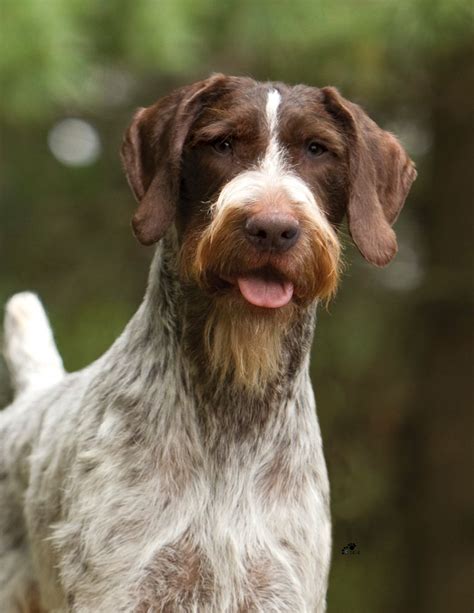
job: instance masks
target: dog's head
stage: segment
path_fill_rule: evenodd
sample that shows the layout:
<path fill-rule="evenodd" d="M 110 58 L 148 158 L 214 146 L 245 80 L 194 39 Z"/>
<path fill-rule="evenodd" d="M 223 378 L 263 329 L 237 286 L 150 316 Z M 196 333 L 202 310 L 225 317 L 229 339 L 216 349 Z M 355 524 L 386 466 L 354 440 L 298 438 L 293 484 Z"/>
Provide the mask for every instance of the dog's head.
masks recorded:
<path fill-rule="evenodd" d="M 401 209 L 416 174 L 414 166 L 395 137 L 379 128 L 358 106 L 344 99 L 335 88 L 290 87 L 280 83 L 260 83 L 251 79 L 218 75 L 178 90 L 136 114 L 123 142 L 122 157 L 128 179 L 139 205 L 132 222 L 135 234 L 142 244 L 157 243 L 174 221 L 180 241 L 179 263 L 182 280 L 194 284 L 220 304 L 220 318 L 226 306 L 235 324 L 235 308 L 247 322 L 271 318 L 289 322 L 291 313 L 319 298 L 331 297 L 337 286 L 340 256 L 337 227 L 346 214 L 352 238 L 365 259 L 378 266 L 387 265 L 398 250 L 392 226 Z"/>

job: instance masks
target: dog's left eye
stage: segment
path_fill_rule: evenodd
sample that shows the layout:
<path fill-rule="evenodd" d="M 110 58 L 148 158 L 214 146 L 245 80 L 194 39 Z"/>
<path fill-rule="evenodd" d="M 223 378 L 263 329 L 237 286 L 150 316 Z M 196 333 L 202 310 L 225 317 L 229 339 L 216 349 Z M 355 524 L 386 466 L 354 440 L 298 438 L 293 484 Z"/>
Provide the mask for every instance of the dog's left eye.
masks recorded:
<path fill-rule="evenodd" d="M 327 152 L 327 148 L 323 145 L 322 144 L 317 142 L 318 141 L 311 141 L 307 146 L 307 151 L 309 155 L 313 157 L 317 157 Z"/>
<path fill-rule="evenodd" d="M 226 139 L 218 140 L 213 142 L 212 145 L 215 151 L 222 155 L 227 155 L 231 153 L 232 151 L 232 143 L 229 137 Z"/>

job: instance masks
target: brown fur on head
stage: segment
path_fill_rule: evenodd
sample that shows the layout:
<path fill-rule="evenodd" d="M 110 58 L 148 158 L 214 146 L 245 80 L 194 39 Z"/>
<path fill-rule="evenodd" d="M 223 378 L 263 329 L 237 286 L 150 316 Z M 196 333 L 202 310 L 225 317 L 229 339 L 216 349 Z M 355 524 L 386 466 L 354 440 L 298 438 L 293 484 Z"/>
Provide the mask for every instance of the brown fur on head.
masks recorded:
<path fill-rule="evenodd" d="M 276 374 L 283 355 L 284 338 L 293 321 L 317 299 L 328 299 L 336 291 L 341 252 L 336 229 L 346 213 L 351 234 L 362 255 L 374 265 L 386 265 L 396 254 L 396 238 L 390 225 L 395 221 L 417 172 L 396 138 L 377 127 L 359 107 L 343 99 L 334 88 L 289 87 L 279 83 L 259 83 L 250 79 L 215 75 L 206 80 L 176 91 L 150 108 L 139 110 L 125 138 L 122 155 L 129 182 L 140 204 L 133 220 L 134 233 L 143 244 L 157 242 L 175 220 L 180 243 L 179 268 L 182 281 L 200 289 L 211 305 L 202 334 L 213 370 L 226 374 L 231 370 L 239 381 L 251 387 Z M 260 249 L 250 243 L 244 229 L 247 220 L 262 213 L 289 216 L 299 228 L 299 239 L 290 250 Z M 291 302 L 277 308 L 265 308 L 249 303 L 239 291 L 238 278 L 251 274 L 293 285 Z"/>

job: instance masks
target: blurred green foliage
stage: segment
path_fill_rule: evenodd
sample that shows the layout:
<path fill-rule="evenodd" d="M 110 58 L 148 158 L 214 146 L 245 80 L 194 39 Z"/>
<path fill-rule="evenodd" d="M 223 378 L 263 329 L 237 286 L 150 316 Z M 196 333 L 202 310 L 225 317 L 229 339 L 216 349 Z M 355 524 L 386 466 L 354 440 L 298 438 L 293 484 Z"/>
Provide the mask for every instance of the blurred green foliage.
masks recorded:
<path fill-rule="evenodd" d="M 441 613 L 471 609 L 472 554 L 468 536 L 472 533 L 472 498 L 468 484 L 472 388 L 472 161 L 474 153 L 472 128 L 474 4 L 469 0 L 118 0 L 109 3 L 86 0 L 0 0 L 0 114 L 3 158 L 1 184 L 0 299 L 27 288 L 37 290 L 47 305 L 68 370 L 83 367 L 108 347 L 137 307 L 145 285 L 150 252 L 136 245 L 127 227 L 133 204 L 123 177 L 117 153 L 123 131 L 135 107 L 148 104 L 173 87 L 220 71 L 273 80 L 338 86 L 345 95 L 363 104 L 380 125 L 396 132 L 417 163 L 420 174 L 396 228 L 400 249 L 398 257 L 387 270 L 370 269 L 345 239 L 348 266 L 340 293 L 327 312 L 321 310 L 314 346 L 312 367 L 332 487 L 334 548 L 328 611 L 336 613 Z M 48 150 L 48 134 L 59 119 L 81 117 L 98 132 L 102 153 L 92 165 L 64 166 Z M 361 555 L 341 556 L 341 547 L 356 541 Z"/>
<path fill-rule="evenodd" d="M 392 62 L 415 77 L 422 76 L 427 64 L 472 36 L 473 3 L 468 0 L 240 0 L 147 0 L 104 2 L 89 0 L 21 0 L 2 0 L 1 7 L 3 24 L 0 51 L 0 73 L 2 80 L 1 109 L 10 116 L 22 118 L 39 118 L 53 111 L 55 104 L 98 104 L 103 96 L 103 67 L 121 67 L 132 71 L 135 79 L 145 78 L 149 70 L 174 79 L 213 69 L 217 58 L 227 66 L 245 71 L 257 67 L 273 79 L 274 74 L 303 75 L 311 81 L 315 74 L 332 83 L 335 73 L 340 84 L 348 86 L 356 81 L 363 93 L 380 96 L 397 73 L 386 75 L 386 66 Z"/>

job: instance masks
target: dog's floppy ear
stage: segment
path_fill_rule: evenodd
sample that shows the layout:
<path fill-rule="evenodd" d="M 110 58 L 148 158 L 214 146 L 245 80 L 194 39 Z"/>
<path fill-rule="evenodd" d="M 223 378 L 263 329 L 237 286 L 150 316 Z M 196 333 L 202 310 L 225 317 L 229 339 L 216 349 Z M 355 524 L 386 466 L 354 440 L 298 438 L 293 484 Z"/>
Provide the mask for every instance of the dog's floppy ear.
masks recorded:
<path fill-rule="evenodd" d="M 399 215 L 412 183 L 416 177 L 415 166 L 398 141 L 393 135 L 379 128 L 360 107 L 344 99 L 334 87 L 326 87 L 322 89 L 326 108 L 344 129 L 349 141 L 349 158 L 350 190 L 347 211 L 349 230 L 356 246 L 367 261 L 378 266 L 384 266 L 392 260 L 397 251 L 397 243 L 395 234 L 391 227 Z"/>
<path fill-rule="evenodd" d="M 216 74 L 205 80 L 179 89 L 147 108 L 142 108 L 137 111 L 124 137 L 121 152 L 122 163 L 131 189 L 139 204 L 132 221 L 133 233 L 142 244 L 149 245 L 159 241 L 174 220 L 177 199 L 179 195 L 179 177 L 183 147 L 190 128 L 199 111 L 207 93 L 214 92 L 224 85 L 227 77 L 220 74 Z"/>

